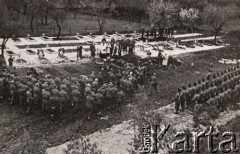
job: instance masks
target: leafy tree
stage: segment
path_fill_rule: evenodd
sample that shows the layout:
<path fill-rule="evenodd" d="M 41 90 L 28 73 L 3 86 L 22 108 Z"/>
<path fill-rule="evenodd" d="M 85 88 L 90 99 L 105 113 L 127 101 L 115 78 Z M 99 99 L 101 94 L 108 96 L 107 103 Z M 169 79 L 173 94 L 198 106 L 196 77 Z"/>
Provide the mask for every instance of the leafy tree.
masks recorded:
<path fill-rule="evenodd" d="M 77 13 L 79 9 L 80 8 L 81 8 L 85 9 L 87 6 L 87 5 L 84 0 L 63 0 L 63 3 L 65 11 L 67 12 L 71 10 L 73 11 L 74 15 L 74 19 L 76 19 Z"/>
<path fill-rule="evenodd" d="M 131 23 L 135 19 L 137 19 L 138 22 L 141 22 L 142 18 L 145 14 L 147 14 L 148 7 L 150 3 L 148 0 L 124 0 L 120 2 L 118 2 L 118 6 L 120 6 L 124 8 L 125 8 L 126 12 L 125 10 L 125 16 L 129 19 L 127 20 Z"/>
<path fill-rule="evenodd" d="M 42 7 L 41 11 L 42 15 L 45 19 L 45 25 L 49 24 L 48 23 L 48 16 L 50 12 L 54 7 L 54 3 L 58 1 L 55 0 L 41 0 L 41 7 L 42 5 L 41 9 Z"/>
<path fill-rule="evenodd" d="M 222 30 L 224 25 L 228 22 L 232 20 L 237 17 L 236 14 L 237 11 L 238 13 L 237 7 L 232 5 L 221 7 L 223 6 L 216 6 L 211 4 L 204 8 L 204 13 L 203 11 L 202 17 L 205 23 L 213 28 L 215 35 L 215 43 L 217 40 L 217 36 L 218 36 L 220 31 Z"/>
<path fill-rule="evenodd" d="M 58 28 L 58 32 L 57 39 L 61 38 L 60 37 L 60 36 L 62 29 L 60 22 L 63 22 L 66 18 L 66 12 L 62 10 L 55 7 L 56 8 L 52 10 L 50 14 L 52 19 L 56 22 Z"/>
<path fill-rule="evenodd" d="M 178 11 L 177 4 L 166 1 L 166 2 L 162 0 L 154 0 L 150 5 L 149 9 L 148 10 L 149 15 L 151 24 L 152 24 L 156 26 L 168 29 L 169 28 L 174 27 L 175 24 L 177 19 L 178 19 Z"/>
<path fill-rule="evenodd" d="M 97 144 L 95 143 L 92 144 L 89 139 L 85 139 L 81 136 L 77 135 L 77 137 L 73 137 L 67 146 L 67 149 L 63 151 L 64 153 L 65 154 L 102 154 L 102 151 L 98 149 Z"/>
<path fill-rule="evenodd" d="M 11 18 L 10 13 L 7 9 L 6 5 L 2 2 L 0 2 L 0 34 L 0 38 L 2 38 L 1 50 L 1 54 L 4 58 L 4 51 L 7 43 L 9 39 L 15 37 L 19 35 L 21 28 L 21 24 L 17 21 L 15 21 Z"/>
<path fill-rule="evenodd" d="M 97 17 L 97 20 L 99 28 L 99 31 L 102 33 L 104 29 L 104 27 L 106 24 L 106 14 L 104 13 L 104 9 L 106 4 L 104 3 L 103 3 L 96 1 L 97 2 L 93 1 L 88 7 L 88 9 L 90 9 L 92 13 L 91 12 L 91 16 L 94 15 L 98 16 Z"/>
<path fill-rule="evenodd" d="M 29 16 L 30 22 L 31 33 L 34 34 L 34 27 L 33 23 L 34 25 L 34 20 L 36 19 L 37 15 L 39 15 L 41 11 L 42 6 L 40 5 L 42 4 L 41 1 L 37 0 L 28 0 L 27 13 L 28 18 Z"/>
<path fill-rule="evenodd" d="M 15 11 L 19 13 L 21 15 L 25 15 L 27 14 L 28 0 L 5 0 L 7 7 L 9 11 L 12 10 L 10 11 Z"/>
<path fill-rule="evenodd" d="M 180 13 L 179 16 L 180 14 L 180 19 L 182 20 L 184 24 L 190 28 L 192 33 L 194 32 L 194 27 L 196 20 L 199 18 L 198 13 L 199 15 L 199 10 L 194 8 L 189 8 L 191 9 L 181 9 Z"/>

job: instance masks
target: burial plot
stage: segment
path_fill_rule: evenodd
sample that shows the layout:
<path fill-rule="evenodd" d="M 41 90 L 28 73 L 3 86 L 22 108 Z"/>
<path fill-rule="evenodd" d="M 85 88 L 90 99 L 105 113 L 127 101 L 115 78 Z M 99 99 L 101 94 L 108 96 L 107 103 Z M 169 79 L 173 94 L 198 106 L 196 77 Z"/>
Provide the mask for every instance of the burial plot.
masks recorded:
<path fill-rule="evenodd" d="M 38 54 L 36 52 L 30 49 L 29 49 L 25 51 L 28 53 L 26 54 L 33 55 Z"/>
<path fill-rule="evenodd" d="M 12 51 L 7 51 L 5 52 L 9 55 L 14 55 L 16 54 Z"/>
<path fill-rule="evenodd" d="M 53 41 L 71 41 L 80 40 L 78 38 L 74 37 L 65 37 L 61 38 L 57 39 L 59 38 L 53 38 Z"/>
<path fill-rule="evenodd" d="M 46 49 L 45 51 L 50 54 L 51 54 L 55 53 L 55 51 L 51 49 Z"/>

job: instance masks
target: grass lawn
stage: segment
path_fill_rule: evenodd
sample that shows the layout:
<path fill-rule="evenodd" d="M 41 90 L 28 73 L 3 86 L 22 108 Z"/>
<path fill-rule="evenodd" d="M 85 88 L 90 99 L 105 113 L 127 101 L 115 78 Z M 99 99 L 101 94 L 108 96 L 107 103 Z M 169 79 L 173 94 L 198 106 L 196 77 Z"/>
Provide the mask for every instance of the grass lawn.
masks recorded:
<path fill-rule="evenodd" d="M 62 34 L 65 35 L 74 35 L 78 32 L 80 33 L 99 32 L 99 28 L 96 15 L 93 18 L 93 20 L 91 20 L 91 16 L 83 14 L 78 13 L 76 19 L 73 18 L 73 14 L 69 13 L 68 14 L 66 20 L 61 24 L 62 26 Z M 140 23 L 133 23 L 129 24 L 129 22 L 120 20 L 113 19 L 107 18 L 105 27 L 103 31 L 111 32 L 120 31 L 118 32 L 127 31 L 133 31 L 141 29 L 143 26 L 148 27 L 144 24 Z M 57 34 L 58 30 L 54 20 L 50 19 L 50 16 L 48 20 L 48 25 L 43 25 L 41 24 L 41 20 L 35 20 L 34 28 L 35 32 L 34 32 L 36 36 L 42 35 L 42 33 L 44 33 L 49 36 L 54 34 L 54 28 L 55 30 L 55 34 Z M 26 23 L 25 28 L 22 33 L 22 35 L 26 35 L 29 33 L 31 33 L 30 28 L 30 22 L 24 22 Z"/>

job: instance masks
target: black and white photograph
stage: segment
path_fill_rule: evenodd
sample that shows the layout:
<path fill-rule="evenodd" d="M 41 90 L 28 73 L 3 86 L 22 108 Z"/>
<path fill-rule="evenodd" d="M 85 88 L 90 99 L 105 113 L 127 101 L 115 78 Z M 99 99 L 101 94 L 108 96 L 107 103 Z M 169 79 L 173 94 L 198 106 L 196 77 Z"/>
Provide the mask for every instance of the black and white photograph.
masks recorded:
<path fill-rule="evenodd" d="M 240 0 L 0 0 L 0 154 L 175 154 L 179 153 L 186 154 L 225 154 L 240 154 Z"/>

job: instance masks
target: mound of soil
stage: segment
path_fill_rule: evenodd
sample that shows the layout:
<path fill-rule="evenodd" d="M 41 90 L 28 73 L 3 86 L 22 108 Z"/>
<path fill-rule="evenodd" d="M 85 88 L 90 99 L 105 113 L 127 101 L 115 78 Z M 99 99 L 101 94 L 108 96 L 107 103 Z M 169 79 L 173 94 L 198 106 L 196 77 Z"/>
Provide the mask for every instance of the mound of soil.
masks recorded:
<path fill-rule="evenodd" d="M 132 54 L 127 54 L 123 56 L 122 55 L 122 60 L 125 60 L 126 62 L 133 63 L 135 65 L 139 64 L 138 63 L 138 60 L 141 58 L 139 56 Z"/>

